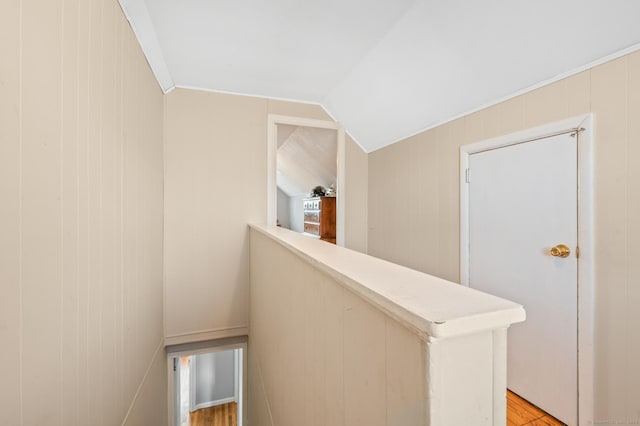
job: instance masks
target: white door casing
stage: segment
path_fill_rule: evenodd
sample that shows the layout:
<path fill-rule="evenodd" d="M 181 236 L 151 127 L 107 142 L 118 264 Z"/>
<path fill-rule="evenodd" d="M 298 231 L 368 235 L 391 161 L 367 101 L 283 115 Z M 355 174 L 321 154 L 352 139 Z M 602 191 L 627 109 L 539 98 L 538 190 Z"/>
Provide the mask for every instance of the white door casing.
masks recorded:
<path fill-rule="evenodd" d="M 461 147 L 461 279 L 463 284 L 524 304 L 528 319 L 525 323 L 516 325 L 509 331 L 509 388 L 570 424 L 578 424 L 578 405 L 581 425 L 592 418 L 593 409 L 592 240 L 591 116 L 583 116 L 523 132 Z M 549 248 L 562 242 L 573 250 L 569 258 L 556 258 L 549 255 Z M 585 128 L 577 137 L 570 137 L 570 129 Z M 575 256 L 575 249 L 579 245 L 581 250 L 579 262 Z"/>
<path fill-rule="evenodd" d="M 237 386 L 234 386 L 236 393 L 233 399 L 237 401 L 238 405 L 237 420 L 239 426 L 248 424 L 247 415 L 248 406 L 247 401 L 247 378 L 248 358 L 246 354 L 248 349 L 247 341 L 241 337 L 234 337 L 215 341 L 194 342 L 164 347 L 167 353 L 167 368 L 168 388 L 167 399 L 168 417 L 169 421 L 178 426 L 179 414 L 180 416 L 177 400 L 179 400 L 179 394 L 175 382 L 176 378 L 173 369 L 174 363 L 173 359 L 185 356 L 193 356 L 224 351 L 234 350 L 238 356 L 235 358 Z"/>
<path fill-rule="evenodd" d="M 344 130 L 337 122 L 269 114 L 268 119 L 267 152 L 267 224 L 272 226 L 276 226 L 277 206 L 277 182 L 276 178 L 277 168 L 277 125 L 282 124 L 306 127 L 311 127 L 336 130 L 337 134 L 337 173 L 336 180 L 337 188 L 336 211 L 336 244 L 340 246 L 344 246 L 345 231 L 345 202 L 346 198 L 345 171 L 345 137 Z"/>

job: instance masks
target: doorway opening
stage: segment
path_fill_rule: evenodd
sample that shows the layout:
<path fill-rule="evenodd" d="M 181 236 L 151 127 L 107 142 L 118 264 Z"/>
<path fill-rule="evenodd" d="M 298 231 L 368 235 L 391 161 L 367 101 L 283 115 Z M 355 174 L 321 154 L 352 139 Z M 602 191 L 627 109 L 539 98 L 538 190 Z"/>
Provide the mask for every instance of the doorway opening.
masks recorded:
<path fill-rule="evenodd" d="M 277 196 L 277 210 L 276 225 L 323 240 L 336 243 L 336 211 L 335 207 L 337 178 L 337 130 L 282 124 L 276 124 L 277 144 L 276 174 Z"/>
<path fill-rule="evenodd" d="M 460 149 L 460 268 L 462 284 L 521 303 L 527 312 L 527 321 L 510 328 L 508 335 L 508 388 L 569 425 L 579 424 L 593 418 L 593 197 L 592 116 L 588 114 L 501 137 L 464 146 Z"/>
<path fill-rule="evenodd" d="M 344 131 L 336 122 L 273 115 L 269 115 L 268 132 L 268 153 L 267 224 L 274 226 L 280 226 L 305 235 L 340 245 L 344 245 Z"/>
<path fill-rule="evenodd" d="M 241 426 L 246 418 L 246 339 L 231 338 L 222 340 L 179 345 L 168 347 L 169 416 L 171 426 Z"/>

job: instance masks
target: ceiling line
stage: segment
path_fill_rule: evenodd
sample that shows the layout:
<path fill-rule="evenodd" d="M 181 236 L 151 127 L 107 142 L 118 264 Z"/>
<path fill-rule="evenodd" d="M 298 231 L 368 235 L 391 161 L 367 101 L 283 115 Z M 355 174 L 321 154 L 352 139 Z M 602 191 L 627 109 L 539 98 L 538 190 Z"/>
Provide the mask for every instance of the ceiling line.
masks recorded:
<path fill-rule="evenodd" d="M 143 54 L 153 73 L 160 87 L 164 94 L 170 92 L 175 86 L 162 51 L 154 26 L 144 1 L 126 0 L 118 0 L 118 3 L 134 34 Z M 131 14 L 140 18 L 136 20 L 136 26 L 133 23 Z M 148 34 L 145 38 L 142 37 L 143 34 Z"/>
<path fill-rule="evenodd" d="M 546 86 L 580 73 L 591 69 L 603 64 L 640 50 L 640 43 L 636 43 L 628 47 L 573 69 L 532 85 L 513 93 L 483 104 L 477 107 L 447 119 L 441 121 L 405 136 L 396 139 L 386 144 L 369 151 L 365 150 L 366 153 L 371 153 L 420 134 L 456 120 L 496 105 Z"/>

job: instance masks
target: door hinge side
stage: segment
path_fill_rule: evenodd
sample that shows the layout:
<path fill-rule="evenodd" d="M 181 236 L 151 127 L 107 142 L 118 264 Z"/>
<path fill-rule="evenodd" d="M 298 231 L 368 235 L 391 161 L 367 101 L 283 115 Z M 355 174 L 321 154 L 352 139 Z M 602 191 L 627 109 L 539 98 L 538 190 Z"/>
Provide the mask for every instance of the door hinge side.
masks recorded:
<path fill-rule="evenodd" d="M 578 128 L 573 132 L 569 135 L 574 138 L 580 133 L 586 129 L 582 127 Z"/>
<path fill-rule="evenodd" d="M 173 371 L 176 372 L 177 370 L 177 358 L 173 358 Z"/>
<path fill-rule="evenodd" d="M 576 246 L 576 251 L 575 249 L 576 257 L 577 258 L 581 257 L 580 256 L 580 251 L 579 246 Z"/>
<path fill-rule="evenodd" d="M 465 181 L 466 183 L 470 183 L 470 170 L 468 167 L 465 171 Z"/>

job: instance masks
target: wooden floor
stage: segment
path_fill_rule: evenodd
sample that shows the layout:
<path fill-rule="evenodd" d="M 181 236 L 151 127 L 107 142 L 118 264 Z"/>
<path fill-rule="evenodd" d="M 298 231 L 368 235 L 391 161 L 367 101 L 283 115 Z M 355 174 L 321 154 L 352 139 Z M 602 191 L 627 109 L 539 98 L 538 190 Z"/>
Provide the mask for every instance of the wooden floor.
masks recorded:
<path fill-rule="evenodd" d="M 565 424 L 557 420 L 553 417 L 510 391 L 507 391 L 507 426 L 565 426 Z M 237 403 L 231 403 L 209 408 L 198 410 L 190 414 L 190 426 L 237 426 Z"/>
<path fill-rule="evenodd" d="M 510 391 L 507 391 L 507 426 L 521 426 L 525 425 L 530 426 L 564 426 L 565 424 L 559 421 L 550 415 L 526 401 Z"/>
<path fill-rule="evenodd" d="M 237 403 L 233 402 L 230 403 L 208 408 L 198 410 L 194 412 L 190 413 L 190 426 L 237 426 Z"/>

